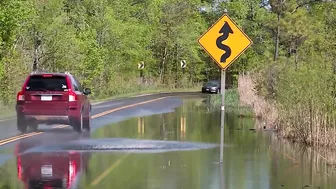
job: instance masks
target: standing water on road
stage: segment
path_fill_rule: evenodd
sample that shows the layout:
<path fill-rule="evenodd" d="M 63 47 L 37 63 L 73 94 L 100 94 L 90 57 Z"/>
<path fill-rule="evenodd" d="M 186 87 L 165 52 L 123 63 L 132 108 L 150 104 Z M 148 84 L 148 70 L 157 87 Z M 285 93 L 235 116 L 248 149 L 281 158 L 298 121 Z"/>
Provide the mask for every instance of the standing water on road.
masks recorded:
<path fill-rule="evenodd" d="M 256 132 L 250 129 L 254 127 L 255 122 L 250 118 L 238 118 L 236 114 L 227 113 L 225 129 L 225 143 L 223 169 L 221 174 L 219 163 L 219 148 L 195 151 L 175 151 L 158 154 L 125 154 L 97 153 L 93 154 L 90 164 L 90 174 L 84 176 L 81 183 L 83 187 L 90 185 L 99 188 L 137 188 L 150 189 L 155 188 L 166 189 L 217 189 L 221 188 L 230 189 L 275 189 L 286 188 L 290 189 L 313 188 L 336 188 L 336 179 L 331 176 L 332 172 L 325 167 L 323 163 L 315 164 L 314 157 L 308 152 L 304 152 L 285 142 L 280 141 L 270 133 L 264 132 Z M 144 139 L 214 143 L 219 144 L 220 138 L 220 112 L 211 110 L 208 105 L 204 103 L 205 98 L 184 98 L 184 104 L 174 112 L 146 117 L 139 117 L 101 128 L 93 134 L 92 138 L 121 138 Z"/>
<path fill-rule="evenodd" d="M 183 105 L 173 112 L 145 117 L 138 117 L 100 128 L 93 132 L 87 141 L 113 141 L 117 143 L 119 138 L 155 141 L 160 140 L 161 144 L 166 141 L 168 145 L 175 141 L 180 142 L 182 147 L 185 142 L 199 144 L 216 144 L 216 147 L 191 150 L 176 150 L 176 142 L 174 149 L 163 152 L 152 153 L 147 151 L 134 153 L 127 150 L 115 152 L 108 151 L 80 152 L 70 151 L 59 152 L 45 151 L 28 153 L 7 162 L 0 169 L 0 188 L 25 188 L 24 185 L 34 185 L 36 189 L 42 181 L 35 173 L 44 172 L 45 176 L 55 177 L 64 179 L 53 180 L 53 185 L 72 186 L 79 189 L 94 188 L 100 189 L 104 188 L 125 189 L 129 188 L 146 189 L 270 189 L 335 188 L 336 184 L 335 173 L 310 151 L 305 151 L 286 142 L 279 140 L 270 133 L 265 131 L 260 132 L 253 130 L 255 122 L 250 118 L 240 118 L 234 113 L 226 113 L 224 158 L 222 167 L 219 163 L 219 150 L 218 146 L 220 139 L 220 112 L 210 108 L 205 97 L 183 97 Z M 53 167 L 53 172 L 48 166 L 38 164 L 42 160 L 54 165 L 67 165 Z M 24 163 L 37 169 L 24 170 Z"/>

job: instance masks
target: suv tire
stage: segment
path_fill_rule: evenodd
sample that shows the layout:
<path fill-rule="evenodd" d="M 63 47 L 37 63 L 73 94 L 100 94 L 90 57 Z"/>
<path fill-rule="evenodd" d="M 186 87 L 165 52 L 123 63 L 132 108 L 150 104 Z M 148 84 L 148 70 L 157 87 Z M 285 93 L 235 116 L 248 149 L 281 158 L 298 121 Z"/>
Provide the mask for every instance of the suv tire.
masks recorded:
<path fill-rule="evenodd" d="M 82 132 L 83 124 L 83 115 L 81 111 L 80 118 L 80 119 L 75 121 L 74 126 L 73 124 L 73 128 L 76 132 L 81 133 Z"/>
<path fill-rule="evenodd" d="M 23 115 L 18 115 L 17 118 L 17 128 L 20 132 L 25 133 L 27 132 L 27 128 L 28 126 L 26 121 Z"/>
<path fill-rule="evenodd" d="M 31 131 L 36 132 L 38 128 L 38 124 L 34 122 L 30 123 L 29 122 L 29 127 Z"/>
<path fill-rule="evenodd" d="M 91 112 L 90 110 L 88 118 L 85 119 L 83 123 L 83 128 L 88 131 L 90 131 L 91 127 L 91 118 L 92 120 L 91 116 Z"/>

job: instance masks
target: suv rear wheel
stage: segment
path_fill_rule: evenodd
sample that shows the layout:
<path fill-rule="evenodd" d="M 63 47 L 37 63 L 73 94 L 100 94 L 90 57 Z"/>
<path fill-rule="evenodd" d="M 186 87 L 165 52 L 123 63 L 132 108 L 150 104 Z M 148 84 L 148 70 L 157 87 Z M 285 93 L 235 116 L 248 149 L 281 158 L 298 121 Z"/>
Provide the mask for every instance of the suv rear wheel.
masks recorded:
<path fill-rule="evenodd" d="M 79 133 L 81 133 L 83 128 L 83 115 L 81 111 L 80 118 L 80 119 L 75 121 L 74 125 L 72 126 L 75 131 Z"/>
<path fill-rule="evenodd" d="M 27 123 L 23 115 L 18 115 L 17 118 L 17 128 L 20 132 L 24 133 L 27 132 Z"/>
<path fill-rule="evenodd" d="M 31 131 L 36 132 L 38 128 L 38 123 L 34 122 L 30 122 L 32 123 L 29 123 L 29 127 Z"/>
<path fill-rule="evenodd" d="M 88 119 L 87 117 L 84 121 L 83 128 L 88 131 L 90 131 L 91 125 L 91 110 L 89 113 Z"/>

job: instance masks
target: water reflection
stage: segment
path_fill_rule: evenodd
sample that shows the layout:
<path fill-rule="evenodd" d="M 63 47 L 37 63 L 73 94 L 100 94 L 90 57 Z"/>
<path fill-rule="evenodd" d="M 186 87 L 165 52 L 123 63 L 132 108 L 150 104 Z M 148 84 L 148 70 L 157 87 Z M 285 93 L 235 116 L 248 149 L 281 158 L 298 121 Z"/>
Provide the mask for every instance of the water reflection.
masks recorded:
<path fill-rule="evenodd" d="M 18 179 L 23 182 L 24 186 L 28 189 L 51 188 L 62 188 L 66 189 L 74 187 L 82 172 L 86 172 L 88 164 L 90 157 L 90 153 L 88 152 L 81 153 L 77 152 L 36 152 L 35 152 L 17 156 L 17 161 Z"/>
<path fill-rule="evenodd" d="M 213 178 L 213 179 L 218 180 L 218 174 L 212 170 L 216 170 L 218 165 L 213 164 L 213 157 L 217 150 L 206 150 L 179 152 L 170 152 L 158 154 L 124 154 L 100 153 L 94 154 L 90 162 L 91 174 L 81 178 L 81 188 L 109 188 L 113 185 L 113 188 L 135 188 L 144 189 L 161 188 L 165 189 L 180 188 L 207 188 L 211 183 L 212 179 L 208 179 L 210 174 Z"/>
<path fill-rule="evenodd" d="M 277 167 L 282 167 L 285 172 L 299 175 L 303 183 L 304 181 L 304 186 L 309 186 L 312 188 L 328 188 L 325 186 L 329 186 L 335 189 L 335 180 L 336 172 L 334 167 L 328 165 L 330 157 L 335 157 L 335 152 L 319 150 L 318 151 L 311 148 L 308 148 L 298 144 L 294 144 L 288 141 L 279 139 L 274 136 L 271 136 L 271 142 L 270 146 L 272 159 L 278 160 L 280 156 L 281 157 L 292 163 L 292 166 L 287 165 L 280 161 L 278 162 Z M 291 182 L 287 179 L 281 181 L 285 185 Z M 294 179 L 299 179 L 297 178 L 291 178 Z"/>
<path fill-rule="evenodd" d="M 29 139 L 25 141 L 20 141 L 16 146 L 16 151 L 17 177 L 22 183 L 24 188 L 28 189 L 57 188 L 65 188 L 63 189 L 73 188 L 77 183 L 82 172 L 87 173 L 88 169 L 87 168 L 91 154 L 88 152 L 27 152 L 27 150 L 37 147 L 41 144 L 48 145 L 52 145 L 56 144 L 56 140 Z M 71 134 L 66 134 L 58 135 L 62 141 L 63 142 L 68 142 L 74 140 L 79 140 L 79 138 L 89 138 L 89 135 L 81 134 L 83 135 Z"/>

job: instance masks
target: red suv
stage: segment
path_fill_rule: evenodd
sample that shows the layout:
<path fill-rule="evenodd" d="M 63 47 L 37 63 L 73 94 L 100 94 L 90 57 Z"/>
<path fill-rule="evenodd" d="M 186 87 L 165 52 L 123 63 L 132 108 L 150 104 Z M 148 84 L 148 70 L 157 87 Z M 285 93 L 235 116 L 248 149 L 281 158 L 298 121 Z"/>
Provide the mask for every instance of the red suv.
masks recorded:
<path fill-rule="evenodd" d="M 82 89 L 82 86 L 74 76 L 67 72 L 65 73 L 33 73 L 28 76 L 21 90 L 17 95 L 17 103 L 16 107 L 17 117 L 17 127 L 19 131 L 26 132 L 28 125 L 32 130 L 36 131 L 38 127 L 38 124 L 45 124 L 49 125 L 58 124 L 62 124 L 71 125 L 75 131 L 80 132 L 84 129 L 90 131 L 91 117 L 91 111 L 92 107 L 88 97 L 91 92 L 89 88 Z"/>

